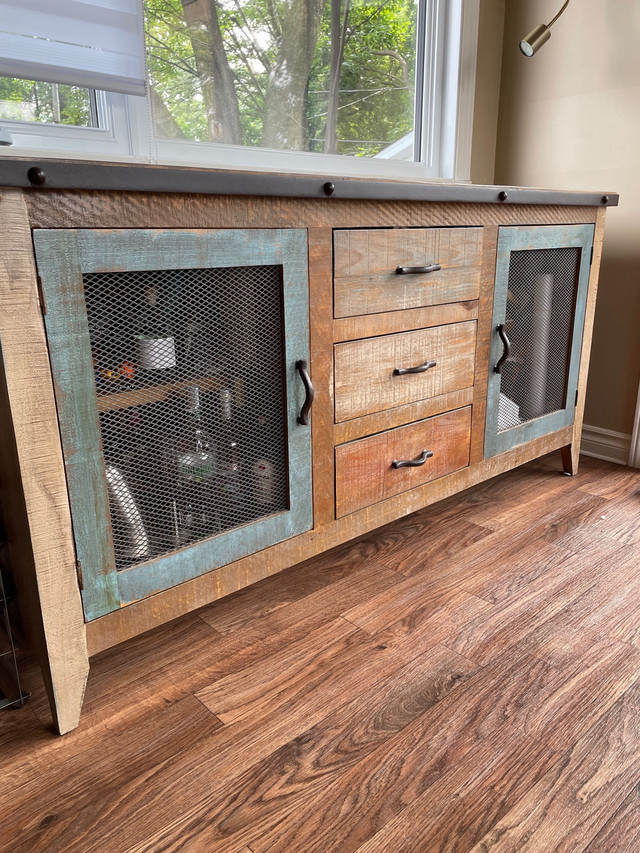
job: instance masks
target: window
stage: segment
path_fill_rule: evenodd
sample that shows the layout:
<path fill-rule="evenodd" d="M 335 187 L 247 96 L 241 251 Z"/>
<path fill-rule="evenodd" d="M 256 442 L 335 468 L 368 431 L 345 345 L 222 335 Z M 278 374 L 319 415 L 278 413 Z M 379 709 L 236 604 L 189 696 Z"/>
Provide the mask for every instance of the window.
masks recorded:
<path fill-rule="evenodd" d="M 0 77 L 0 120 L 13 120 L 54 124 L 60 124 L 83 127 L 98 127 L 97 97 L 95 91 L 77 87 L 12 78 Z"/>
<path fill-rule="evenodd" d="M 467 177 L 459 156 L 459 72 L 464 31 L 476 27 L 477 0 L 248 0 L 145 0 L 148 89 L 145 98 L 94 92 L 76 87 L 0 78 L 0 123 L 13 136 L 14 148 L 4 148 L 2 154 L 36 153 L 132 159 L 160 163 L 394 177 Z M 465 38 L 475 52 L 475 38 Z"/>

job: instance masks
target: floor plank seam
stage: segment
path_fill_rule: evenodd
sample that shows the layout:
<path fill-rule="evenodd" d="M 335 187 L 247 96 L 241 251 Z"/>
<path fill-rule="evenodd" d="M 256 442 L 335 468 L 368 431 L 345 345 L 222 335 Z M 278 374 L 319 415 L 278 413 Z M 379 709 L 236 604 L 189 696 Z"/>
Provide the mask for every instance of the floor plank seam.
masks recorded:
<path fill-rule="evenodd" d="M 351 620 L 341 613 L 338 617 L 352 626 L 359 632 L 369 637 L 375 636 L 375 633 L 379 632 L 372 633 L 366 629 Z"/>
<path fill-rule="evenodd" d="M 602 640 L 606 638 L 623 645 L 627 647 L 631 650 L 638 651 L 640 647 L 634 642 L 630 640 L 626 640 L 617 636 L 611 632 L 607 632 L 602 635 Z"/>
<path fill-rule="evenodd" d="M 225 635 L 216 629 L 208 622 L 203 613 L 198 610 L 195 614 L 198 618 L 212 633 L 216 639 L 222 639 Z M 207 606 L 210 607 L 211 605 Z"/>
<path fill-rule="evenodd" d="M 227 725 L 224 721 L 219 718 L 199 697 L 195 692 L 191 693 L 191 694 L 196 701 L 204 708 L 211 717 L 219 723 L 219 728 L 221 729 Z"/>

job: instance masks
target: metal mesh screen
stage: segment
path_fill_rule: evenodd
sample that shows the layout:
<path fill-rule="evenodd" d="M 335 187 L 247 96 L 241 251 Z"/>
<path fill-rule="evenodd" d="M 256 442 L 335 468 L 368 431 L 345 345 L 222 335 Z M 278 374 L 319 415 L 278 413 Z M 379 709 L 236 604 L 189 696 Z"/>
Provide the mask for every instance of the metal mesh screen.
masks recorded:
<path fill-rule="evenodd" d="M 511 254 L 509 271 L 505 331 L 512 344 L 511 354 L 502 368 L 499 405 L 498 433 L 523 423 L 564 408 L 566 404 L 568 367 L 571 345 L 571 334 L 578 279 L 580 252 L 578 248 L 562 248 L 515 251 Z"/>
<path fill-rule="evenodd" d="M 115 554 L 118 570 L 288 508 L 286 420 L 281 270 L 277 265 L 240 268 L 168 270 L 87 274 L 83 278 Z"/>

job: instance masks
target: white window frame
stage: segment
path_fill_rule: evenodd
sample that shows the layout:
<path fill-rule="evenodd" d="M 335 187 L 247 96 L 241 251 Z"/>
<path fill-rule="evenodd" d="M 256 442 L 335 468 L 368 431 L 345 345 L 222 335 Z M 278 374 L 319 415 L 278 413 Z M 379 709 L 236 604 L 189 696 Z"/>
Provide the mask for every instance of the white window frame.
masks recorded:
<path fill-rule="evenodd" d="M 418 52 L 425 56 L 416 86 L 417 113 L 422 112 L 422 124 L 413 142 L 420 148 L 420 160 L 411 162 L 382 156 L 368 158 L 289 151 L 161 138 L 154 137 L 149 99 L 101 92 L 96 93 L 100 128 L 88 128 L 5 120 L 0 121 L 1 128 L 11 134 L 13 145 L 0 147 L 0 156 L 62 157 L 172 165 L 185 165 L 238 170 L 264 171 L 414 180 L 435 179 L 469 180 L 479 0 L 421 0 L 419 11 L 419 31 L 431 36 L 418 42 Z M 401 148 L 412 144 L 409 139 L 395 144 Z"/>
<path fill-rule="evenodd" d="M 12 145 L 0 148 L 0 154 L 7 156 L 66 157 L 77 159 L 95 159 L 119 161 L 131 159 L 146 159 L 140 155 L 146 133 L 144 127 L 145 119 L 143 114 L 146 110 L 146 99 L 99 91 L 95 93 L 99 127 L 84 127 L 60 124 L 0 119 L 1 128 L 10 134 Z M 139 101 L 133 112 L 131 102 Z"/>

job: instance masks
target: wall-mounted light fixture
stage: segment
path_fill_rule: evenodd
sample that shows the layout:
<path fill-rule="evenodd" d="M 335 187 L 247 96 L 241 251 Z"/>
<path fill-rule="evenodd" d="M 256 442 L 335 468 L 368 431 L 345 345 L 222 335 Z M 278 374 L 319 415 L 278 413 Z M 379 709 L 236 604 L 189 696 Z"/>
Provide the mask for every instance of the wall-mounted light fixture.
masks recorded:
<path fill-rule="evenodd" d="M 551 34 L 550 30 L 552 26 L 559 18 L 569 4 L 569 0 L 567 0 L 552 20 L 547 25 L 541 24 L 535 27 L 525 38 L 521 40 L 519 46 L 521 51 L 525 56 L 530 57 L 549 39 Z"/>

